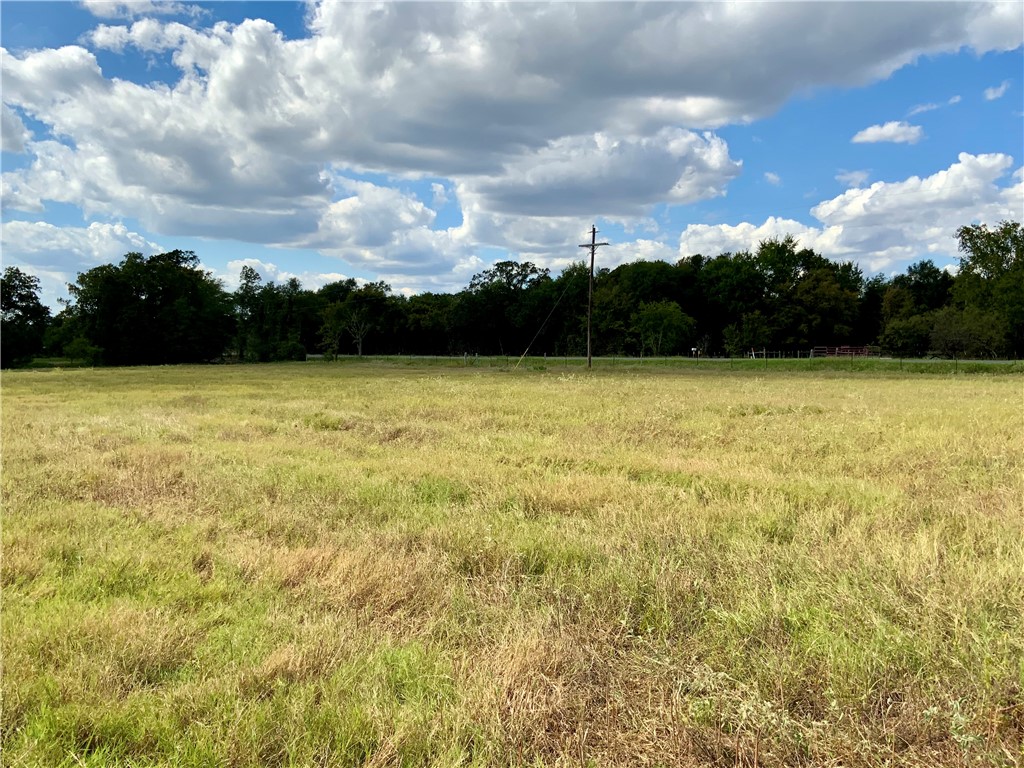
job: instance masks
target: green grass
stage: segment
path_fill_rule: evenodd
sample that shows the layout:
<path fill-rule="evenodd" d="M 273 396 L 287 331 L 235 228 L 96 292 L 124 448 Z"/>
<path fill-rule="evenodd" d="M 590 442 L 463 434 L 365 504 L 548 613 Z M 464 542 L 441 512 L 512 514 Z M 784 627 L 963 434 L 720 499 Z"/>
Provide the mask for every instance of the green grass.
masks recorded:
<path fill-rule="evenodd" d="M 2 379 L 3 468 L 3 762 L 10 766 L 522 765 L 1017 766 L 1024 741 L 1024 378 L 987 368 L 984 376 L 820 366 L 808 371 L 776 360 L 688 365 L 599 365 L 593 374 L 552 361 L 526 360 L 519 370 L 381 362 L 7 372 Z"/>
<path fill-rule="evenodd" d="M 868 357 L 771 358 L 767 359 L 662 357 L 644 358 L 611 356 L 593 358 L 593 368 L 602 370 L 619 369 L 696 371 L 708 369 L 723 372 L 762 372 L 769 375 L 782 372 L 843 373 L 897 373 L 901 375 L 918 373 L 931 375 L 944 374 L 979 374 L 996 375 L 1024 373 L 1024 362 L 1015 360 L 987 360 L 908 359 Z M 325 363 L 333 365 L 342 364 L 366 365 L 370 364 L 403 365 L 409 367 L 432 367 L 485 369 L 492 368 L 557 372 L 586 367 L 586 359 L 578 357 L 520 357 L 514 356 L 468 356 L 388 356 L 342 357 Z"/>

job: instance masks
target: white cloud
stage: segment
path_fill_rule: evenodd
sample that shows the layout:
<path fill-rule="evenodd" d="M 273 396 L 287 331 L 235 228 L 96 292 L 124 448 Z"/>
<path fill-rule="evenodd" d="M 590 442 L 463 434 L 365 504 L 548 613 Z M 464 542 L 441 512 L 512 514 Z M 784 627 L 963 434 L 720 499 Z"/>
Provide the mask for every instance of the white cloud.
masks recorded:
<path fill-rule="evenodd" d="M 105 263 L 119 262 L 127 252 L 141 252 L 147 255 L 160 252 L 163 248 L 138 233 L 131 231 L 123 224 L 94 222 L 85 227 L 59 227 L 43 221 L 3 221 L 0 225 L 0 242 L 2 246 L 4 263 L 18 265 L 40 278 L 42 299 L 51 307 L 56 307 L 57 299 L 67 297 L 66 285 L 76 279 L 78 273 Z"/>
<path fill-rule="evenodd" d="M 729 157 L 728 147 L 723 140 L 709 133 L 701 135 L 678 128 L 667 128 L 650 137 L 617 137 L 602 133 L 562 138 L 505 166 L 501 174 L 471 178 L 459 190 L 460 199 L 474 199 L 483 210 L 537 216 L 595 215 L 641 216 L 655 203 L 686 204 L 723 195 L 728 181 L 740 174 L 741 164 Z"/>
<path fill-rule="evenodd" d="M 781 179 L 779 175 L 773 172 L 765 172 L 763 176 L 765 181 L 771 185 L 776 186 L 781 186 Z"/>
<path fill-rule="evenodd" d="M 311 246 L 332 250 L 348 247 L 370 249 L 388 245 L 396 232 L 429 227 L 435 218 L 436 213 L 416 198 L 404 195 L 397 189 L 375 185 L 371 183 L 337 177 L 334 184 L 349 195 L 330 205 L 320 222 L 320 230 L 307 244 Z"/>
<path fill-rule="evenodd" d="M 947 101 L 947 105 L 955 105 L 961 101 L 961 95 L 955 95 Z"/>
<path fill-rule="evenodd" d="M 684 255 L 698 253 L 713 255 L 728 251 L 753 250 L 761 240 L 793 234 L 802 245 L 831 257 L 857 260 L 869 273 L 905 266 L 921 258 L 954 259 L 958 253 L 954 233 L 959 226 L 977 221 L 991 223 L 1019 217 L 1024 193 L 1024 174 L 1019 168 L 1013 175 L 1015 184 L 1002 188 L 998 183 L 1010 170 L 1014 159 L 1004 154 L 971 155 L 962 152 L 955 164 L 926 178 L 913 177 L 899 182 L 876 182 L 866 189 L 853 189 L 815 206 L 810 212 L 822 225 L 813 227 L 794 220 L 770 218 L 760 225 L 746 222 L 735 225 L 690 225 L 680 236 L 680 250 Z"/>
<path fill-rule="evenodd" d="M 836 174 L 835 179 L 845 186 L 852 187 L 860 187 L 864 185 L 870 177 L 870 171 L 866 170 L 841 170 Z"/>
<path fill-rule="evenodd" d="M 76 205 L 88 215 L 136 219 L 146 231 L 284 245 L 314 243 L 325 252 L 410 278 L 474 268 L 470 243 L 506 243 L 520 253 L 550 257 L 566 232 L 582 230 L 595 212 L 620 220 L 644 217 L 655 203 L 682 204 L 721 195 L 739 170 L 721 137 L 696 131 L 755 120 L 774 112 L 795 94 L 824 86 L 860 86 L 882 79 L 922 56 L 971 48 L 978 52 L 1016 49 L 1023 35 L 1003 6 L 902 3 L 886 9 L 886 35 L 878 35 L 877 8 L 854 3 L 566 4 L 350 4 L 314 1 L 307 6 L 308 36 L 289 40 L 268 21 L 221 22 L 202 28 L 148 18 L 97 27 L 85 45 L 115 52 L 131 47 L 177 70 L 177 80 L 142 83 L 107 76 L 86 46 L 2 54 L 4 102 L 43 124 L 56 140 L 26 142 L 32 165 L 3 175 L 4 206 L 39 211 L 49 201 Z M 441 179 L 463 206 L 463 226 L 436 232 L 431 209 L 366 186 L 351 193 L 358 201 L 336 201 L 329 168 Z M 192 11 L 189 6 L 95 1 L 87 7 L 108 19 Z M 718 44 L 727 29 L 731 45 Z"/>
<path fill-rule="evenodd" d="M 440 208 L 448 202 L 447 191 L 443 184 L 435 182 L 431 184 L 432 198 L 432 203 L 435 208 Z"/>
<path fill-rule="evenodd" d="M 338 258 L 363 270 L 371 270 L 392 286 L 420 290 L 449 290 L 465 286 L 460 281 L 468 265 L 475 266 L 483 263 L 474 258 L 469 243 L 460 229 L 436 230 L 430 228 L 437 214 L 419 200 L 396 189 L 354 180 L 339 175 L 332 178 L 333 186 L 347 196 L 329 205 L 319 224 L 317 231 L 294 244 L 306 248 L 315 248 L 325 255 Z"/>
<path fill-rule="evenodd" d="M 317 290 L 330 283 L 347 280 L 348 276 L 339 272 L 315 272 L 307 271 L 296 273 L 281 268 L 272 262 L 266 262 L 256 259 L 249 258 L 228 261 L 225 270 L 221 272 L 207 267 L 203 268 L 212 272 L 215 278 L 221 280 L 227 290 L 232 291 L 236 290 L 240 284 L 240 275 L 243 267 L 248 266 L 254 269 L 261 277 L 265 283 L 282 284 L 293 278 L 298 279 L 303 288 L 309 290 Z M 367 282 L 360 278 L 355 278 L 358 284 Z"/>
<path fill-rule="evenodd" d="M 679 249 L 661 241 L 646 239 L 639 239 L 624 243 L 614 243 L 598 250 L 601 267 L 613 268 L 622 264 L 638 261 L 665 261 L 673 263 L 679 258 Z M 586 253 L 581 248 L 581 253 Z"/>
<path fill-rule="evenodd" d="M 0 149 L 5 152 L 9 152 L 19 154 L 25 151 L 26 142 L 32 138 L 30 133 L 18 115 L 5 104 L 0 107 Z"/>
<path fill-rule="evenodd" d="M 124 48 L 132 41 L 128 28 L 124 26 L 113 26 L 101 24 L 86 36 L 87 41 L 100 50 L 108 50 L 117 53 L 122 53 Z"/>
<path fill-rule="evenodd" d="M 836 242 L 838 233 L 834 231 L 822 231 L 791 219 L 770 217 L 761 225 L 745 222 L 735 225 L 689 225 L 680 236 L 679 253 L 684 256 L 700 254 L 712 256 L 727 252 L 754 251 L 762 240 L 795 235 L 803 247 L 813 248 L 832 257 L 837 251 Z"/>
<path fill-rule="evenodd" d="M 984 98 L 989 101 L 996 100 L 1002 97 L 1010 87 L 1011 81 L 1005 80 L 998 86 L 986 88 L 984 92 Z"/>
<path fill-rule="evenodd" d="M 603 217 L 576 216 L 544 217 L 500 214 L 481 209 L 478 200 L 462 198 L 463 191 L 459 190 L 463 211 L 463 224 L 451 232 L 459 243 L 470 244 L 478 248 L 489 248 L 507 251 L 511 257 L 557 271 L 583 258 L 583 250 L 578 245 L 590 241 L 590 226 L 596 223 L 600 233 L 605 227 L 605 222 L 623 224 L 622 220 Z M 641 229 L 649 230 L 650 220 L 643 218 L 630 220 Z M 623 244 L 612 244 L 611 249 L 621 248 Z M 604 253 L 610 248 L 601 248 L 599 252 Z"/>
<path fill-rule="evenodd" d="M 1020 46 L 1024 28 L 1021 23 L 1021 11 L 1019 2 L 991 2 L 972 6 L 966 10 L 965 17 L 967 21 L 966 32 L 976 52 L 987 49 L 998 50 L 1012 50 Z"/>
<path fill-rule="evenodd" d="M 68 271 L 90 268 L 99 264 L 119 261 L 127 252 L 136 251 L 148 254 L 158 252 L 160 247 L 140 234 L 129 230 L 122 222 L 114 224 L 93 222 L 86 227 L 59 227 L 43 221 L 5 221 L 0 225 L 5 259 L 11 257 L 43 269 Z"/>
<path fill-rule="evenodd" d="M 919 126 L 914 126 L 902 121 L 891 121 L 881 125 L 873 125 L 858 132 L 852 139 L 852 143 L 866 143 L 887 142 L 916 144 L 923 136 L 923 129 Z"/>

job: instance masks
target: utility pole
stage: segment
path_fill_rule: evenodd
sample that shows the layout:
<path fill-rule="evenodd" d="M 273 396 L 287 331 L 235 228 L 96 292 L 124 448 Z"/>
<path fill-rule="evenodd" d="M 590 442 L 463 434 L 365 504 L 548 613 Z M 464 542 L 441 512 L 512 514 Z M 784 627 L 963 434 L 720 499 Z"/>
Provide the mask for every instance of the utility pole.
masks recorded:
<path fill-rule="evenodd" d="M 590 268 L 589 275 L 587 325 L 587 366 L 588 370 L 592 369 L 591 338 L 591 327 L 595 256 L 597 247 L 610 244 L 607 242 L 596 243 L 596 236 L 597 230 L 594 224 L 591 231 L 591 243 L 587 244 L 580 244 L 579 247 L 590 249 Z"/>

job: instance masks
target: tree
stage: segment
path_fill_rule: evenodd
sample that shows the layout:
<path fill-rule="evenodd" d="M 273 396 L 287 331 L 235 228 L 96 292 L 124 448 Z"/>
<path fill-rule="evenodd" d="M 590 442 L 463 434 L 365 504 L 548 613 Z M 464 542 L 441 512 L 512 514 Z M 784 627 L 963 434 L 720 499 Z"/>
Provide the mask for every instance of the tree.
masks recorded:
<path fill-rule="evenodd" d="M 501 261 L 496 263 L 491 268 L 473 276 L 469 286 L 470 291 L 478 290 L 484 287 L 499 284 L 511 290 L 516 291 L 526 288 L 533 282 L 548 276 L 550 272 L 546 269 L 540 269 L 530 262 Z"/>
<path fill-rule="evenodd" d="M 1020 222 L 1004 221 L 992 229 L 983 224 L 963 226 L 958 229 L 955 235 L 959 242 L 959 251 L 964 254 L 960 260 L 959 275 L 974 275 L 984 280 L 996 280 L 1020 267 L 1024 261 L 1024 227 Z"/>
<path fill-rule="evenodd" d="M 63 346 L 63 352 L 66 358 L 90 365 L 95 365 L 101 361 L 101 356 L 102 350 L 92 345 L 83 337 L 77 337 Z"/>
<path fill-rule="evenodd" d="M 68 286 L 73 301 L 68 310 L 68 338 L 80 337 L 98 350 L 103 363 L 113 365 L 168 364 L 209 361 L 222 355 L 232 334 L 233 320 L 230 297 L 210 274 L 198 268 L 198 259 L 193 252 L 177 250 L 147 257 L 139 253 L 128 253 L 119 265 L 104 265 L 79 274 L 76 283 Z"/>
<path fill-rule="evenodd" d="M 8 266 L 0 279 L 0 366 L 10 367 L 23 363 L 42 351 L 44 338 L 50 318 L 50 311 L 39 299 L 40 284 L 38 278 L 27 274 L 16 267 Z"/>
<path fill-rule="evenodd" d="M 473 277 L 467 289 L 459 294 L 451 313 L 453 328 L 464 351 L 506 354 L 524 349 L 540 326 L 554 299 L 545 296 L 553 284 L 547 269 L 541 269 L 529 262 L 501 261 Z"/>
<path fill-rule="evenodd" d="M 897 319 L 903 319 L 914 315 L 916 310 L 912 293 L 905 284 L 898 283 L 894 280 L 886 289 L 883 295 L 881 303 L 881 312 L 883 323 L 887 324 Z"/>
<path fill-rule="evenodd" d="M 953 276 L 947 272 L 936 267 L 931 260 L 924 260 L 908 267 L 906 275 L 898 276 L 893 280 L 894 285 L 904 286 L 908 289 L 916 312 L 923 313 L 943 308 L 949 303 L 954 282 Z"/>
<path fill-rule="evenodd" d="M 929 315 L 913 315 L 905 317 L 898 317 L 888 323 L 879 338 L 879 342 L 884 351 L 892 355 L 900 357 L 919 357 L 928 353 L 930 347 L 933 324 L 933 318 Z"/>
<path fill-rule="evenodd" d="M 446 354 L 451 352 L 451 312 L 457 297 L 450 294 L 423 293 L 410 297 L 404 305 L 404 325 L 408 350 L 430 354 Z"/>
<path fill-rule="evenodd" d="M 781 239 L 774 238 L 760 242 L 754 262 L 763 279 L 765 288 L 763 310 L 771 330 L 769 344 L 776 348 L 798 349 L 819 344 L 850 342 L 858 314 L 858 304 L 863 286 L 863 277 L 859 268 L 851 262 L 837 263 L 809 249 L 797 249 L 797 241 L 791 235 Z"/>
<path fill-rule="evenodd" d="M 878 339 L 882 331 L 883 317 L 883 302 L 889 283 L 888 279 L 882 275 L 877 275 L 864 282 L 861 292 L 858 307 L 858 316 L 854 331 L 854 337 L 870 343 Z"/>
<path fill-rule="evenodd" d="M 989 358 L 997 355 L 1001 342 L 998 318 L 994 313 L 987 313 L 974 307 L 958 310 L 951 306 L 935 312 L 931 340 L 933 348 L 944 356 L 952 358 Z"/>
<path fill-rule="evenodd" d="M 959 228 L 956 234 L 962 254 L 953 292 L 957 305 L 963 308 L 973 307 L 992 315 L 1001 338 L 1000 351 L 1005 354 L 1024 355 L 1024 227 L 1018 222 L 1004 221 L 992 229 L 984 225 L 972 225 Z"/>
<path fill-rule="evenodd" d="M 706 308 L 697 321 L 703 321 L 702 331 L 712 337 L 712 346 L 717 348 L 719 338 L 732 354 L 741 354 L 748 351 L 751 345 L 759 347 L 768 342 L 768 322 L 770 318 L 766 305 L 764 276 L 758 268 L 752 255 L 748 251 L 734 254 L 724 254 L 706 261 L 698 274 L 699 294 L 705 297 Z M 758 318 L 756 330 L 752 324 L 749 334 L 745 328 L 738 336 L 734 333 L 730 334 L 730 342 L 725 341 L 725 329 L 738 324 L 745 326 L 744 316 L 756 314 Z"/>
<path fill-rule="evenodd" d="M 683 312 L 677 303 L 670 301 L 660 301 L 651 303 L 642 303 L 632 319 L 633 328 L 641 339 L 641 352 L 648 350 L 654 356 L 676 354 L 683 343 L 689 341 L 693 334 L 695 326 L 694 320 Z"/>
<path fill-rule="evenodd" d="M 742 315 L 740 322 L 728 325 L 723 331 L 723 342 L 727 352 L 731 356 L 747 356 L 749 351 L 762 349 L 767 345 L 770 333 L 767 320 L 761 312 L 756 310 Z"/>
<path fill-rule="evenodd" d="M 790 346 L 804 348 L 820 345 L 844 344 L 853 341 L 852 334 L 858 318 L 858 305 L 862 283 L 859 269 L 850 262 L 839 264 L 815 255 L 816 264 L 807 266 L 792 292 L 789 300 L 793 308 L 794 327 L 790 328 L 787 340 Z"/>
<path fill-rule="evenodd" d="M 240 361 L 258 359 L 260 305 L 261 303 L 262 278 L 256 270 L 247 264 L 241 268 L 239 288 L 233 294 L 235 307 L 236 329 L 236 350 Z"/>
<path fill-rule="evenodd" d="M 344 335 L 350 336 L 359 356 L 363 355 L 364 342 L 369 334 L 380 325 L 386 313 L 390 286 L 382 282 L 377 282 L 364 285 L 348 294 L 344 301 L 330 304 L 323 312 L 323 322 L 321 333 L 323 348 L 330 354 L 335 355 L 339 353 Z"/>

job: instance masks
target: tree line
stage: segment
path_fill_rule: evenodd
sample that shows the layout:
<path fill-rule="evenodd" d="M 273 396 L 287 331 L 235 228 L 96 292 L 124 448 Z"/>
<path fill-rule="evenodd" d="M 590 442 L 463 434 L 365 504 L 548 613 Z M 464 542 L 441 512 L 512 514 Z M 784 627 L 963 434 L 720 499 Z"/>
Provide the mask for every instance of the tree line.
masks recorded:
<path fill-rule="evenodd" d="M 230 360 L 253 362 L 305 359 L 307 354 L 519 355 L 582 355 L 586 349 L 587 266 L 576 262 L 557 276 L 528 262 L 503 261 L 476 275 L 462 292 L 397 295 L 383 282 L 361 283 L 351 278 L 308 291 L 294 278 L 279 284 L 264 281 L 252 267 L 243 267 L 238 288 L 231 292 L 204 270 L 193 252 L 177 250 L 151 256 L 129 252 L 120 263 L 103 265 L 79 274 L 69 289 L 70 298 L 55 316 L 40 302 L 38 280 L 13 266 L 5 268 L 0 286 L 0 363 L 9 368 L 41 355 L 70 358 L 98 365 L 170 364 Z M 593 340 L 595 355 L 657 356 L 687 354 L 742 356 L 752 350 L 805 351 L 815 346 L 878 345 L 884 353 L 908 357 L 937 354 L 949 357 L 1020 357 L 1024 351 L 1024 226 L 1006 220 L 995 227 L 972 225 L 957 230 L 961 259 L 955 276 L 924 259 L 900 275 L 865 277 L 853 262 L 836 262 L 798 245 L 792 237 L 763 241 L 755 251 L 686 257 L 675 263 L 638 261 L 597 272 L 593 300 Z"/>

